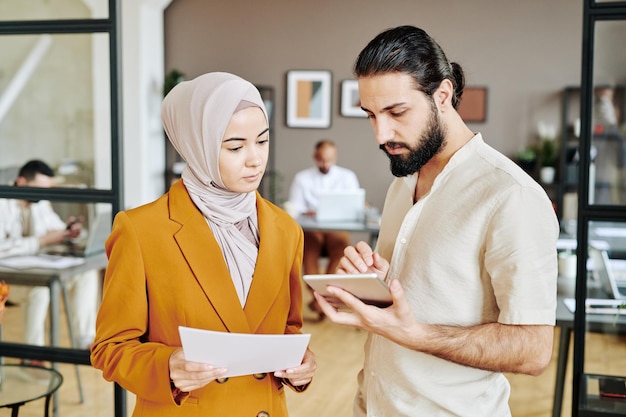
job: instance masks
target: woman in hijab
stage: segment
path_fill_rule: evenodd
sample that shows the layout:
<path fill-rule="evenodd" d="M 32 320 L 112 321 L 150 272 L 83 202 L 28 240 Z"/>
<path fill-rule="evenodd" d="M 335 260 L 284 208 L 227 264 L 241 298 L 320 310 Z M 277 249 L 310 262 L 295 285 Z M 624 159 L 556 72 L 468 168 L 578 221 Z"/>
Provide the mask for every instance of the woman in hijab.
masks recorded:
<path fill-rule="evenodd" d="M 303 231 L 289 215 L 261 197 L 257 192 L 268 158 L 268 117 L 258 90 L 250 83 L 232 74 L 210 73 L 179 84 L 163 100 L 162 119 L 168 138 L 187 164 L 182 176 L 164 196 L 149 204 L 117 214 L 106 248 L 109 259 L 91 359 L 94 366 L 102 371 L 105 379 L 116 382 L 137 396 L 134 416 L 287 416 L 284 384 L 298 392 L 307 389 L 316 367 L 314 356 L 308 349 L 300 366 L 277 372 L 226 378 L 224 369 L 185 360 L 177 326 L 225 332 L 257 334 L 299 334 L 302 323 L 300 274 L 303 251 Z"/>

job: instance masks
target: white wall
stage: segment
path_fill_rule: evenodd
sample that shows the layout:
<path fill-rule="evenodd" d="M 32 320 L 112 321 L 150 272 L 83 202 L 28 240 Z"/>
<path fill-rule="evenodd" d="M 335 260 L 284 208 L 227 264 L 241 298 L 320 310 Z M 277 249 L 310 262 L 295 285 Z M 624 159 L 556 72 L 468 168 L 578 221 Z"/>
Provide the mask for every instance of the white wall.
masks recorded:
<path fill-rule="evenodd" d="M 165 150 L 165 140 L 160 120 L 160 107 L 164 74 L 163 67 L 163 11 L 172 0 L 139 0 L 122 2 L 122 69 L 123 100 L 124 200 L 125 208 L 134 207 L 153 200 L 164 192 Z"/>

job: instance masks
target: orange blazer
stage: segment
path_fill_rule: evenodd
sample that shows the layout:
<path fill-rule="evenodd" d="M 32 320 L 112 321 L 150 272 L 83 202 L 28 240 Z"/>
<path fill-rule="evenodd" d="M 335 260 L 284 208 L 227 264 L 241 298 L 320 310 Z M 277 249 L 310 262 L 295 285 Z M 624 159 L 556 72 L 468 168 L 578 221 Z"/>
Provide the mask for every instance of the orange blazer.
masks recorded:
<path fill-rule="evenodd" d="M 164 196 L 149 204 L 117 214 L 106 247 L 109 260 L 104 283 L 103 297 L 96 324 L 96 338 L 91 355 L 92 366 L 102 370 L 105 379 L 116 382 L 138 397 L 133 416 L 265 416 L 287 416 L 283 384 L 271 374 L 235 377 L 220 383 L 215 381 L 183 398 L 179 406 L 175 401 L 170 383 L 168 362 L 171 354 L 181 343 L 178 331 L 178 325 L 227 332 L 258 334 L 299 334 L 302 323 L 301 271 L 303 248 L 303 232 L 299 225 L 285 212 L 257 195 L 257 206 L 260 240 L 257 264 L 246 304 L 242 309 L 220 248 L 203 216 L 190 199 L 183 183 L 179 179 Z"/>

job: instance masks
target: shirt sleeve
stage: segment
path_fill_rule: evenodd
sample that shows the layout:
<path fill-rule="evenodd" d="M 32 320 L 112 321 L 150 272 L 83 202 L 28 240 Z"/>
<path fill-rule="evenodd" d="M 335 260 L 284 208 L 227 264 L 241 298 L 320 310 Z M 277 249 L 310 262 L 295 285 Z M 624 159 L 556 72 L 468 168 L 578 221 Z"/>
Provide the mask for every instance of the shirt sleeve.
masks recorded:
<path fill-rule="evenodd" d="M 519 187 L 511 190 L 501 201 L 494 211 L 486 246 L 485 264 L 490 276 L 495 295 L 500 312 L 498 321 L 507 324 L 555 324 L 557 263 L 556 243 L 559 231 L 558 221 L 548 198 L 539 190 L 529 187 Z"/>
<path fill-rule="evenodd" d="M 19 214 L 19 210 L 14 200 L 2 199 L 0 202 L 0 258 L 22 255 L 28 255 L 36 253 L 39 249 L 39 242 L 38 237 L 33 236 L 29 237 L 23 237 Z"/>
<path fill-rule="evenodd" d="M 352 171 L 348 170 L 348 174 L 345 176 L 346 186 L 347 189 L 356 189 L 360 188 L 360 186 L 357 175 Z"/>

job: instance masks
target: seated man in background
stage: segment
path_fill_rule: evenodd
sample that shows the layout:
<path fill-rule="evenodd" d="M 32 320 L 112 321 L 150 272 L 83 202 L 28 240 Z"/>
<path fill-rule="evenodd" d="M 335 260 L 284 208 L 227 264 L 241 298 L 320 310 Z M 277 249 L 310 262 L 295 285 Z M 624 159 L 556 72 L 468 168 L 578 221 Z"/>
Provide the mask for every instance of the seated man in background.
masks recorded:
<path fill-rule="evenodd" d="M 327 139 L 321 139 L 315 146 L 313 157 L 316 166 L 300 171 L 296 174 L 290 188 L 289 203 L 289 212 L 298 215 L 315 216 L 318 206 L 318 196 L 320 191 L 353 190 L 360 188 L 356 174 L 351 170 L 336 165 L 337 159 L 337 149 L 334 143 Z M 343 254 L 344 247 L 351 245 L 349 233 L 336 231 L 329 232 L 313 231 L 305 231 L 304 238 L 303 274 L 319 274 L 319 257 L 325 254 L 328 256 L 328 261 L 326 273 L 334 273 Z M 309 304 L 309 308 L 318 314 L 320 320 L 325 317 L 314 298 Z"/>
<path fill-rule="evenodd" d="M 53 209 L 50 201 L 31 201 L 11 199 L 0 199 L 0 258 L 19 255 L 30 255 L 35 254 L 45 247 L 62 243 L 79 236 L 82 229 L 82 223 L 72 216 L 65 223 Z M 73 327 L 76 331 L 76 348 L 88 348 L 95 335 L 95 318 L 97 310 L 97 302 L 99 281 L 98 272 L 94 270 L 75 276 L 69 284 L 72 288 Z M 18 298 L 23 305 L 25 318 L 25 343 L 35 345 L 44 345 L 45 323 L 50 300 L 48 287 L 26 287 L 12 286 L 11 300 Z M 53 183 L 54 172 L 45 162 L 38 160 L 31 160 L 20 169 L 14 186 L 49 188 Z"/>

